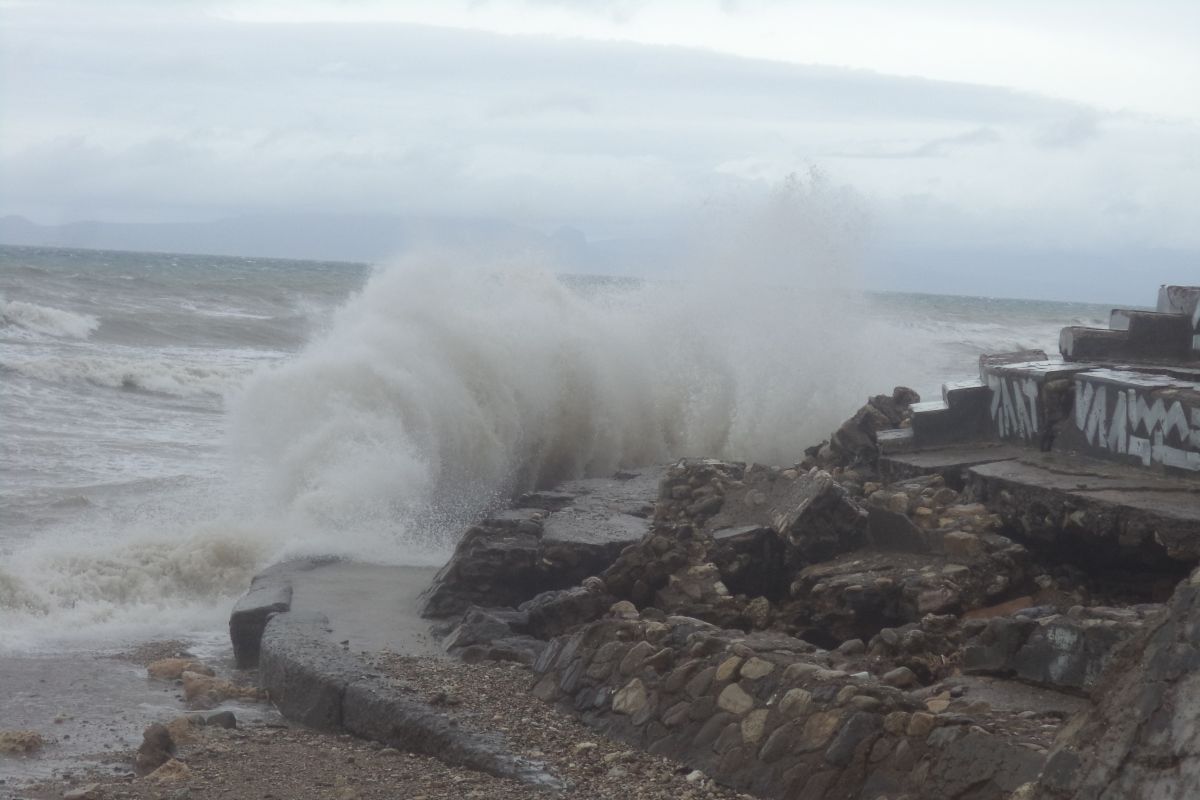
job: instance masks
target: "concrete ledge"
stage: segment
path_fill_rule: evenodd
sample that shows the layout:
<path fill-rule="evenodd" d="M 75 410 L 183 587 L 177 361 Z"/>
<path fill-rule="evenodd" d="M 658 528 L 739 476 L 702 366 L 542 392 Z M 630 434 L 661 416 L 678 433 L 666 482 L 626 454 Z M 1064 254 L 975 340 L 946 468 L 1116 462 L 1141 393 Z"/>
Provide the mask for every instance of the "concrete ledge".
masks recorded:
<path fill-rule="evenodd" d="M 268 617 L 260 640 L 259 682 L 284 717 L 323 731 L 343 731 L 410 751 L 433 755 L 446 762 L 548 788 L 559 789 L 563 785 L 538 764 L 507 753 L 499 736 L 472 733 L 458 726 L 456 722 L 431 707 L 407 696 L 384 678 L 369 671 L 356 657 L 333 641 L 328 618 L 319 612 L 281 611 Z"/>
<path fill-rule="evenodd" d="M 255 668 L 259 664 L 261 640 L 271 615 L 290 610 L 293 590 L 290 581 L 281 576 L 258 586 L 253 586 L 235 605 L 229 620 L 229 629 L 237 667 L 241 669 Z"/>
<path fill-rule="evenodd" d="M 249 590 L 237 601 L 230 615 L 229 624 L 230 636 L 234 651 L 236 666 L 240 669 L 250 669 L 258 666 L 260 654 L 260 642 L 268 621 L 273 614 L 288 611 L 292 608 L 293 592 L 292 575 L 305 572 L 336 562 L 335 558 L 311 558 L 279 562 L 267 568 L 253 578 Z"/>
<path fill-rule="evenodd" d="M 287 612 L 273 616 L 268 623 L 261 641 L 260 686 L 267 690 L 271 700 L 285 717 L 322 730 L 339 730 L 342 726 L 342 701 L 347 686 L 362 676 L 362 667 L 352 656 L 334 645 L 328 637 L 328 619 L 322 614 Z"/>

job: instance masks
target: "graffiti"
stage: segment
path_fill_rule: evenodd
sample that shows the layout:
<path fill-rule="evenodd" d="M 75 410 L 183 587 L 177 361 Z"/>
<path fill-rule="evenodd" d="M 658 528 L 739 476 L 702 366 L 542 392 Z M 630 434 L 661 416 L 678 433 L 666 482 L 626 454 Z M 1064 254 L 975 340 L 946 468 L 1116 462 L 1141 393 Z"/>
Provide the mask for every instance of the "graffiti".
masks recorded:
<path fill-rule="evenodd" d="M 1178 400 L 1168 402 L 1161 397 L 1153 397 L 1135 388 L 1119 388 L 1079 380 L 1076 387 L 1074 421 L 1088 445 L 1110 453 L 1138 458 L 1146 466 L 1157 464 L 1200 472 L 1200 408 L 1187 408 Z"/>
<path fill-rule="evenodd" d="M 991 417 L 1001 439 L 1017 436 L 1027 440 L 1032 440 L 1040 434 L 1039 411 L 1038 405 L 1039 389 L 1037 381 L 1028 377 L 1018 377 L 1008 378 L 998 375 L 987 375 L 987 383 L 991 393 Z"/>
<path fill-rule="evenodd" d="M 1192 342 L 1192 349 L 1195 351 L 1200 351 L 1200 303 L 1198 303 L 1193 313 L 1192 322 L 1193 335 Z"/>

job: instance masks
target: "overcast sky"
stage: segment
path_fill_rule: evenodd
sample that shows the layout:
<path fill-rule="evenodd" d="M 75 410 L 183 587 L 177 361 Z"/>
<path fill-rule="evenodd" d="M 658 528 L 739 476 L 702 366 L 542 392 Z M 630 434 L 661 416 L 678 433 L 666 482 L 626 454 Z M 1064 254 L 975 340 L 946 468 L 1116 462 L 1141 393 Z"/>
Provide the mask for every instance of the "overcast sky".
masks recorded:
<path fill-rule="evenodd" d="M 670 228 L 712 200 L 765 189 L 790 172 L 814 166 L 858 194 L 870 210 L 878 246 L 1200 251 L 1200 2 L 1011 1 L 1005 2 L 846 0 L 835 2 L 585 0 L 128 2 L 1 0 L 0 214 L 19 214 L 45 224 L 86 219 L 114 221 L 198 221 L 245 213 L 302 211 L 470 215 L 500 218 L 546 230 L 569 223 L 592 237 L 650 235 Z M 1146 283 L 1170 279 L 1144 264 Z"/>

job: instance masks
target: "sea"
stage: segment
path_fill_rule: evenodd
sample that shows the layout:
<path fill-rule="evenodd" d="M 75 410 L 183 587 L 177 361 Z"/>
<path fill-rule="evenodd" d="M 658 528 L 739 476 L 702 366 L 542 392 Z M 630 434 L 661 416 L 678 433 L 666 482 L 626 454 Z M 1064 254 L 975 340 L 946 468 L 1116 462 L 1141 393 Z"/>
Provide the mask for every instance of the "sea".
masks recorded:
<path fill-rule="evenodd" d="M 1105 325 L 1109 307 L 1051 302 L 874 292 L 850 273 L 806 268 L 757 280 L 752 265 L 634 278 L 565 274 L 535 258 L 489 261 L 444 251 L 408 255 L 387 265 L 0 246 L 0 685 L 0 728 L 97 713 L 96 694 L 122 697 L 147 718 L 156 712 L 130 670 L 105 677 L 96 659 L 151 639 L 182 639 L 209 653 L 227 652 L 224 630 L 230 605 L 259 568 L 292 555 L 337 555 L 389 564 L 437 565 L 447 558 L 465 524 L 517 492 L 558 480 L 698 455 L 793 464 L 871 396 L 904 384 L 937 398 L 942 381 L 972 377 L 979 354 L 1037 347 L 1053 353 L 1064 324 Z M 86 663 L 91 701 L 76 697 L 79 674 L 63 665 Z M 75 751 L 102 743 L 76 729 Z M 37 691 L 61 669 L 57 691 Z"/>

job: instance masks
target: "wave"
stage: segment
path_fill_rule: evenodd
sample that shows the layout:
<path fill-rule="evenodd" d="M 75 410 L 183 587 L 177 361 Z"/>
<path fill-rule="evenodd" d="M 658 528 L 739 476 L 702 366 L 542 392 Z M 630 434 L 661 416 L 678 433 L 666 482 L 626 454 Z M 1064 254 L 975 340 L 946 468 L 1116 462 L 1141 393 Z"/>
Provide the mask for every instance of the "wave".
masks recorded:
<path fill-rule="evenodd" d="M 250 367 L 212 364 L 190 364 L 166 355 L 157 355 L 151 358 L 135 358 L 99 353 L 75 353 L 67 355 L 43 354 L 32 357 L 6 354 L 0 362 L 0 370 L 8 370 L 29 378 L 52 383 L 82 382 L 101 387 L 140 391 L 182 397 L 220 397 L 234 388 L 250 371 Z"/>
<path fill-rule="evenodd" d="M 480 271 L 443 256 L 413 259 L 379 274 L 338 314 L 328 335 L 291 360 L 255 375 L 231 399 L 230 431 L 243 460 L 264 466 L 266 503 L 282 506 L 306 524 L 348 532 L 383 524 L 402 531 L 430 520 L 465 520 L 489 503 L 524 489 L 582 475 L 598 475 L 687 455 L 721 456 L 778 463 L 796 463 L 870 393 L 886 383 L 885 354 L 863 338 L 862 304 L 854 294 L 727 283 L 652 284 L 582 293 L 570 290 L 554 275 L 536 268 Z"/>
<path fill-rule="evenodd" d="M 96 317 L 23 301 L 7 301 L 0 296 L 0 325 L 14 327 L 38 334 L 62 338 L 87 339 L 101 323 Z"/>
<path fill-rule="evenodd" d="M 572 477 L 601 474 L 692 455 L 792 464 L 869 396 L 911 371 L 895 342 L 870 325 L 872 309 L 847 281 L 848 263 L 827 237 L 808 244 L 787 238 L 826 224 L 830 214 L 813 213 L 799 221 L 791 214 L 742 230 L 727 250 L 714 247 L 684 275 L 656 282 L 562 281 L 541 263 L 478 263 L 452 253 L 419 254 L 373 274 L 299 354 L 252 373 L 191 364 L 162 350 L 151 360 L 126 359 L 103 351 L 85 358 L 41 358 L 2 364 L 31 377 L 182 394 L 227 392 L 228 478 L 227 496 L 204 502 L 175 498 L 168 517 L 102 520 L 100 536 L 62 531 L 56 541 L 33 541 L 5 560 L 0 619 L 51 614 L 59 628 L 71 621 L 127 619 L 150 608 L 211 604 L 240 589 L 262 563 L 291 555 L 343 555 L 386 563 L 429 564 L 443 560 L 467 521 L 515 492 Z"/>

